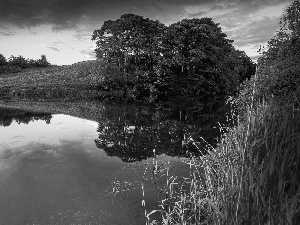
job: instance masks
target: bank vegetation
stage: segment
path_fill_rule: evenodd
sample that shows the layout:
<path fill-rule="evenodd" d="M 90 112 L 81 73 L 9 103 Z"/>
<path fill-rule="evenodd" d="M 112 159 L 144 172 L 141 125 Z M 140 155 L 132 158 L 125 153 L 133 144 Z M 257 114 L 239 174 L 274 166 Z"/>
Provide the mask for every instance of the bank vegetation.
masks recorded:
<path fill-rule="evenodd" d="M 164 190 L 166 198 L 161 202 L 161 208 L 151 212 L 147 212 L 148 224 L 235 224 L 259 224 L 280 225 L 284 224 L 295 225 L 300 224 L 300 94 L 300 4 L 298 0 L 289 6 L 281 20 L 281 27 L 276 36 L 268 42 L 268 47 L 258 61 L 258 68 L 255 76 L 245 83 L 237 98 L 230 99 L 236 107 L 231 116 L 237 118 L 236 126 L 227 129 L 216 148 L 208 147 L 209 154 L 193 159 L 188 162 L 191 167 L 191 176 L 183 181 L 179 177 L 167 177 L 167 183 Z M 156 213 L 160 213 L 163 222 L 151 220 L 151 216 Z"/>

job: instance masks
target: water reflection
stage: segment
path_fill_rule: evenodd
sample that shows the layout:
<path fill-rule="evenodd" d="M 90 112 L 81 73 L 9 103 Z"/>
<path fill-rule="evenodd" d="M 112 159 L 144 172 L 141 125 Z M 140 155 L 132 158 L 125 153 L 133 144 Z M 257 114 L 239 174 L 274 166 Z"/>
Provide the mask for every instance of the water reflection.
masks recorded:
<path fill-rule="evenodd" d="M 29 111 L 1 108 L 0 148 L 0 224 L 7 224 L 120 224 L 145 224 L 144 210 L 150 211 L 157 208 L 158 201 L 163 198 L 160 190 L 165 184 L 165 166 L 167 160 L 170 167 L 168 171 L 169 176 L 189 175 L 189 166 L 183 163 L 181 157 L 200 154 L 204 146 L 199 137 L 202 136 L 213 143 L 218 136 L 216 122 L 223 118 L 222 114 L 205 114 L 198 120 L 189 117 L 188 112 L 180 112 L 141 107 L 117 106 L 107 106 L 97 103 L 84 103 L 38 104 Z M 153 148 L 160 168 L 159 176 L 153 177 Z M 55 112 L 56 114 L 39 113 L 33 112 L 38 110 Z M 141 188 L 142 182 L 145 187 L 145 197 L 142 196 Z M 190 144 L 191 138 L 200 145 L 196 147 Z M 141 206 L 142 200 L 146 200 L 146 209 Z"/>
<path fill-rule="evenodd" d="M 0 127 L 0 216 L 0 224 L 114 224 L 130 224 L 137 225 L 145 223 L 144 210 L 141 206 L 142 199 L 141 192 L 141 180 L 146 181 L 147 187 L 145 199 L 147 203 L 147 210 L 155 209 L 158 199 L 151 178 L 151 171 L 148 166 L 151 161 L 146 161 L 132 164 L 124 163 L 117 157 L 108 157 L 104 151 L 96 147 L 94 141 L 98 136 L 96 122 L 61 114 L 54 114 L 49 125 L 40 120 L 25 124 L 14 121 L 7 127 Z M 181 162 L 169 159 L 174 162 L 174 167 L 180 167 L 183 172 L 185 167 L 179 166 Z M 119 184 L 116 192 L 113 191 L 116 183 Z"/>
<path fill-rule="evenodd" d="M 86 103 L 83 106 L 79 104 L 78 108 L 62 106 L 56 103 L 55 108 L 68 109 L 67 114 L 83 117 L 97 122 L 93 122 L 98 134 L 94 141 L 97 147 L 104 150 L 108 156 L 114 156 L 119 157 L 122 161 L 127 162 L 141 161 L 153 156 L 153 149 L 157 155 L 164 154 L 170 156 L 183 157 L 198 156 L 206 153 L 207 145 L 216 145 L 220 136 L 220 131 L 217 123 L 226 123 L 225 111 L 215 112 L 210 112 L 202 113 L 199 119 L 190 115 L 188 111 L 170 110 L 143 107 L 121 106 L 108 106 Z M 27 124 L 31 121 L 43 120 L 50 125 L 47 130 L 51 131 L 50 127 L 53 125 L 55 130 L 63 129 L 59 124 L 51 123 L 52 115 L 48 113 L 29 112 L 25 110 L 17 110 L 4 108 L 0 108 L 0 125 L 5 126 L 10 126 L 14 120 L 18 124 L 22 123 Z M 59 131 L 52 131 L 47 135 L 59 134 Z M 30 132 L 38 133 L 39 128 L 35 128 Z M 78 131 L 84 129 L 78 125 Z M 75 131 L 69 131 L 69 136 Z M 81 131 L 83 136 L 86 131 Z M 21 139 L 22 135 L 16 138 Z M 73 121 L 74 126 L 77 123 Z"/>
<path fill-rule="evenodd" d="M 13 121 L 14 121 L 19 124 L 23 123 L 26 124 L 33 121 L 42 120 L 46 122 L 48 125 L 51 121 L 52 116 L 50 113 L 32 112 L 34 111 L 30 112 L 25 110 L 9 108 L 1 108 L 0 106 L 0 126 L 5 126 L 3 127 L 9 126 L 11 125 Z"/>
<path fill-rule="evenodd" d="M 220 132 L 216 123 L 225 118 L 224 114 L 218 115 L 214 115 L 210 114 L 210 116 L 203 115 L 201 119 L 192 118 L 189 120 L 186 116 L 186 112 L 180 112 L 176 114 L 174 111 L 167 111 L 163 110 L 127 107 L 120 108 L 112 107 L 108 107 L 102 112 L 100 120 L 98 118 L 98 137 L 95 141 L 97 147 L 103 149 L 110 156 L 118 156 L 122 161 L 127 162 L 140 161 L 153 156 L 154 148 L 157 155 L 165 154 L 169 156 L 184 157 L 188 158 L 192 156 L 198 156 L 206 153 L 207 144 L 216 145 Z"/>

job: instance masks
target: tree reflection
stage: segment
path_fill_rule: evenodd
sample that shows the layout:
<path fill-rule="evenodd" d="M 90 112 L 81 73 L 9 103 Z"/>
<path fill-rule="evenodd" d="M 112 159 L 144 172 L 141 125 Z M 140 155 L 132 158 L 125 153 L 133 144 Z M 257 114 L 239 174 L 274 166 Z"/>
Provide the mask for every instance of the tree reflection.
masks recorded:
<path fill-rule="evenodd" d="M 192 155 L 206 154 L 207 144 L 214 146 L 218 143 L 218 139 L 221 135 L 218 123 L 226 124 L 226 112 L 231 110 L 225 107 L 221 107 L 213 110 L 199 109 L 199 106 L 194 109 L 187 109 L 171 106 L 159 108 L 115 105 L 116 106 L 106 105 L 98 101 L 79 101 L 75 103 L 71 102 L 67 102 L 40 104 L 37 103 L 32 110 L 39 111 L 48 111 L 57 112 L 91 120 L 97 121 L 98 125 L 97 129 L 98 137 L 95 141 L 96 146 L 104 150 L 106 154 L 112 157 L 119 157 L 122 161 L 127 162 L 141 161 L 153 156 L 154 148 L 156 155 L 165 154 L 169 156 L 180 157 L 189 157 Z M 18 123 L 28 123 L 35 120 L 43 120 L 50 124 L 52 116 L 46 113 L 30 113 L 26 111 L 6 109 L 0 108 L 0 126 L 9 126 L 14 120 Z M 26 105 L 19 103 L 19 107 L 26 108 Z"/>
<path fill-rule="evenodd" d="M 22 124 L 27 124 L 34 121 L 41 120 L 45 121 L 48 124 L 50 124 L 52 117 L 53 116 L 49 113 L 31 112 L 29 112 L 24 110 L 8 108 L 0 108 L 0 126 L 2 126 L 6 127 L 11 125 L 13 121 L 14 121 L 19 124 L 24 123 Z"/>
<path fill-rule="evenodd" d="M 216 145 L 220 133 L 215 120 L 220 121 L 221 115 L 214 115 L 210 112 L 209 116 L 204 115 L 199 119 L 192 118 L 187 120 L 187 112 L 181 112 L 181 118 L 185 118 L 185 121 L 180 120 L 179 116 L 176 117 L 176 112 L 141 108 L 106 108 L 102 113 L 101 118 L 98 123 L 98 129 L 99 137 L 95 141 L 97 147 L 102 149 L 110 156 L 116 156 L 125 162 L 129 162 L 140 161 L 153 156 L 154 148 L 157 155 L 164 154 L 169 156 L 186 157 L 193 155 L 198 155 L 205 154 L 207 143 L 202 140 L 209 140 L 209 145 Z"/>

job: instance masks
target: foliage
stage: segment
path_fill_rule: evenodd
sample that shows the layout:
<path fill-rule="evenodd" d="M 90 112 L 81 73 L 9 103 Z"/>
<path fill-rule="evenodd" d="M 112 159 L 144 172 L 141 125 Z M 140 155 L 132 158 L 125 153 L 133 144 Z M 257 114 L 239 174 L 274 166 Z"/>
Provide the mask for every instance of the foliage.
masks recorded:
<path fill-rule="evenodd" d="M 231 114 L 239 119 L 235 127 L 228 129 L 217 148 L 209 147 L 210 154 L 191 160 L 192 175 L 182 185 L 177 178 L 167 179 L 166 199 L 162 203 L 162 210 L 156 210 L 162 214 L 162 224 L 286 224 L 295 225 L 300 223 L 300 160 L 299 155 L 300 141 L 299 78 L 299 42 L 298 27 L 294 26 L 299 20 L 299 1 L 295 1 L 287 10 L 283 18 L 284 24 L 280 31 L 269 43 L 269 48 L 258 61 L 258 70 L 252 78 L 244 84 L 244 88 L 234 103 L 237 103 L 239 115 Z M 155 220 L 150 224 L 158 224 Z M 204 177 L 201 170 L 204 169 Z"/>
<path fill-rule="evenodd" d="M 245 53 L 246 52 L 238 50 L 235 52 L 237 55 L 236 60 L 237 60 L 236 64 L 238 67 L 239 79 L 240 83 L 241 83 L 252 78 L 256 71 L 256 66 L 252 61 Z"/>
<path fill-rule="evenodd" d="M 152 102 L 159 100 L 165 100 L 173 96 L 189 98 L 193 98 L 197 101 L 203 101 L 208 99 L 223 100 L 225 95 L 231 95 L 236 92 L 238 83 L 254 74 L 253 63 L 243 52 L 236 51 L 232 45 L 233 41 L 226 39 L 226 35 L 222 32 L 220 27 L 209 18 L 195 19 L 186 19 L 171 25 L 167 27 L 159 22 L 148 19 L 132 14 L 126 14 L 114 21 L 105 21 L 101 29 L 94 31 L 92 39 L 96 41 L 97 48 L 95 50 L 98 58 L 108 65 L 107 68 L 110 69 L 117 67 L 119 71 L 124 73 L 123 79 L 128 80 L 125 85 L 127 89 L 134 90 L 134 98 L 141 101 Z"/>
<path fill-rule="evenodd" d="M 37 60 L 36 61 L 36 66 L 39 67 L 46 67 L 50 65 L 50 64 L 47 60 L 46 56 L 45 55 L 41 55 L 41 58 Z"/>
<path fill-rule="evenodd" d="M 166 197 L 162 202 L 160 210 L 150 212 L 148 218 L 150 223 L 151 213 L 160 212 L 162 217 L 162 224 L 275 224 L 284 224 L 297 225 L 300 220 L 300 172 L 299 168 L 300 162 L 299 154 L 300 144 L 300 111 L 292 107 L 279 107 L 271 102 L 262 101 L 257 103 L 251 102 L 247 107 L 245 119 L 239 119 L 235 127 L 229 129 L 220 142 L 217 148 L 208 147 L 209 154 L 198 158 L 194 158 L 188 163 L 191 167 L 191 177 L 185 178 L 184 182 L 180 182 L 181 177 L 167 177 Z M 152 224 L 159 224 L 152 221 Z"/>
<path fill-rule="evenodd" d="M 269 41 L 267 51 L 264 51 L 261 57 L 259 58 L 258 63 L 257 79 L 255 93 L 253 99 L 259 101 L 264 98 L 266 100 L 274 100 L 278 105 L 283 104 L 289 105 L 291 102 L 300 102 L 300 78 L 299 74 L 300 70 L 300 37 L 299 33 L 300 7 L 299 1 L 294 1 L 287 9 L 285 14 L 281 20 L 281 27 L 276 36 Z M 254 84 L 255 79 L 254 78 L 244 85 L 246 86 L 241 93 L 239 99 L 240 104 L 251 98 L 248 97 L 251 93 L 251 88 Z"/>
<path fill-rule="evenodd" d="M 1 54 L 0 55 L 0 66 L 2 66 L 6 65 L 7 62 L 5 57 Z"/>
<path fill-rule="evenodd" d="M 154 75 L 154 67 L 159 56 L 158 45 L 157 39 L 162 36 L 165 26 L 159 22 L 148 19 L 132 14 L 125 14 L 115 21 L 105 21 L 101 29 L 94 31 L 92 40 L 96 40 L 97 47 L 95 51 L 98 59 L 102 59 L 107 64 L 106 68 L 109 70 L 113 70 L 117 67 L 119 71 L 124 74 L 121 80 L 125 79 L 126 89 L 134 89 L 135 97 L 138 98 L 142 96 L 141 92 L 147 92 L 146 97 L 150 96 L 152 86 L 155 81 Z M 119 77 L 120 72 L 116 72 Z M 118 82 L 119 78 L 115 81 Z"/>
<path fill-rule="evenodd" d="M 219 100 L 225 96 L 235 94 L 240 79 L 242 82 L 243 78 L 239 78 L 239 66 L 244 70 L 243 64 L 238 64 L 238 60 L 237 52 L 232 45 L 233 41 L 226 39 L 226 35 L 222 32 L 220 27 L 209 18 L 203 18 L 201 19 L 185 19 L 169 26 L 168 32 L 163 41 L 164 50 L 162 55 L 166 58 L 163 61 L 164 67 L 168 67 L 171 72 L 172 87 L 174 92 L 190 98 L 198 98 L 202 101 L 209 99 L 215 99 Z M 248 58 L 244 57 L 244 60 L 251 62 Z M 159 72 L 163 73 L 164 69 Z"/>
<path fill-rule="evenodd" d="M 12 55 L 8 60 L 1 54 L 0 55 L 0 74 L 9 73 L 16 73 L 28 68 L 33 67 L 46 67 L 51 65 L 47 60 L 45 55 L 41 55 L 41 58 L 37 60 L 30 59 L 26 59 L 22 56 L 20 55 L 16 57 Z"/>
<path fill-rule="evenodd" d="M 24 57 L 19 55 L 20 56 L 16 57 L 12 55 L 8 60 L 8 64 L 11 66 L 18 66 L 22 69 L 28 68 L 28 66 L 29 66 L 27 61 Z"/>
<path fill-rule="evenodd" d="M 155 57 L 160 52 L 157 52 L 156 39 L 161 34 L 164 29 L 164 25 L 158 22 L 132 14 L 125 14 L 115 21 L 105 21 L 101 29 L 94 31 L 92 40 L 96 40 L 97 47 L 96 50 L 97 58 L 102 58 L 109 62 L 109 63 L 114 62 L 118 64 L 120 70 L 125 70 L 125 73 L 129 71 L 132 64 L 139 67 L 151 67 L 152 64 Z"/>

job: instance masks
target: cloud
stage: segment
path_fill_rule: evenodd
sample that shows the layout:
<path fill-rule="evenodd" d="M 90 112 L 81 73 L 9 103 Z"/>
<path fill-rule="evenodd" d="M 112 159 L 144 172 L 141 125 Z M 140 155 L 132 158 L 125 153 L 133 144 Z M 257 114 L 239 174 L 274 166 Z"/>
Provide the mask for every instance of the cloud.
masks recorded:
<path fill-rule="evenodd" d="M 61 51 L 60 47 L 61 45 L 65 45 L 66 43 L 62 41 L 58 40 L 56 41 L 51 42 L 51 46 L 48 46 L 47 48 L 57 52 L 60 52 Z"/>
<path fill-rule="evenodd" d="M 0 31 L 0 35 L 7 36 L 11 36 L 16 35 L 16 33 L 11 31 Z"/>
<path fill-rule="evenodd" d="M 232 1 L 228 0 L 213 4 L 214 3 L 206 5 L 206 12 L 201 16 L 211 17 L 215 22 L 220 23 L 223 32 L 227 34 L 228 38 L 234 40 L 234 45 L 238 48 L 247 48 L 249 45 L 257 47 L 260 45 L 264 45 L 274 36 L 280 25 L 279 24 L 280 18 L 284 12 L 286 6 L 290 4 L 293 0 L 267 0 L 263 1 L 257 0 L 247 1 L 249 0 Z"/>
<path fill-rule="evenodd" d="M 252 61 L 257 62 L 258 58 L 262 57 L 261 56 L 261 54 L 258 54 L 254 56 L 251 56 Z"/>
<path fill-rule="evenodd" d="M 184 13 L 183 7 L 186 5 L 195 5 L 199 3 L 209 2 L 206 0 L 199 1 L 195 0 L 178 1 L 170 0 L 100 0 L 102 1 L 94 0 L 42 0 L 1 0 L 0 5 L 0 22 L 7 22 L 24 28 L 27 27 L 49 24 L 53 25 L 53 31 L 57 31 L 75 29 L 86 23 L 99 21 L 101 23 L 105 20 L 119 18 L 122 14 L 129 13 L 133 13 L 138 14 L 155 19 L 159 18 L 163 20 L 162 22 L 171 21 Z"/>
<path fill-rule="evenodd" d="M 247 44 L 247 43 L 258 44 L 265 42 L 269 40 L 274 36 L 275 36 L 277 30 L 279 30 L 279 25 L 278 23 L 274 23 L 274 20 L 268 17 L 264 17 L 264 18 L 258 21 L 254 21 L 249 24 L 242 26 L 235 30 L 234 31 L 230 37 L 231 39 L 235 40 L 234 45 L 239 46 Z M 279 21 L 279 17 L 278 20 L 276 21 Z"/>
<path fill-rule="evenodd" d="M 37 26 L 43 24 L 53 24 L 53 31 L 58 31 L 78 28 L 81 25 L 93 21 L 98 21 L 102 22 L 107 19 L 114 19 L 118 18 L 125 13 L 133 13 L 138 14 L 155 19 L 160 18 L 164 22 L 177 22 L 178 18 L 183 17 L 188 17 L 192 15 L 201 16 L 205 11 L 207 15 L 213 15 L 213 13 L 237 10 L 237 12 L 249 14 L 254 11 L 260 10 L 266 7 L 274 6 L 291 2 L 293 0 L 254 0 L 250 1 L 246 0 L 227 0 L 223 1 L 215 0 L 187 0 L 183 1 L 165 0 L 100 0 L 47 0 L 1 0 L 0 5 L 0 21 L 12 23 L 18 26 L 23 27 Z"/>
<path fill-rule="evenodd" d="M 1 26 L 0 24 L 0 35 L 5 36 L 12 36 L 16 35 L 16 32 L 11 30 L 11 29 L 5 26 Z"/>
<path fill-rule="evenodd" d="M 90 59 L 95 59 L 96 55 L 94 51 L 95 48 L 92 46 L 87 49 L 84 49 L 79 52 L 82 54 L 87 58 Z"/>
<path fill-rule="evenodd" d="M 65 42 L 59 40 L 57 41 L 52 42 L 53 45 L 57 45 L 66 44 Z"/>
<path fill-rule="evenodd" d="M 50 46 L 51 47 L 46 47 L 54 51 L 58 52 L 62 51 L 58 49 L 58 48 Z"/>
<path fill-rule="evenodd" d="M 82 43 L 89 43 L 94 30 L 99 29 L 105 20 L 114 20 L 126 13 L 134 13 L 150 19 L 157 20 L 167 25 L 171 24 L 186 18 L 197 18 L 208 17 L 212 18 L 214 22 L 219 23 L 223 31 L 229 38 L 234 40 L 234 46 L 241 47 L 251 44 L 255 45 L 270 40 L 279 26 L 279 18 L 282 14 L 285 7 L 294 0 L 221 0 L 125 0 L 25 0 L 0 0 L 0 35 L 5 36 L 14 35 L 13 29 L 10 31 L 1 29 L 1 25 L 8 24 L 10 28 L 16 26 L 19 28 L 29 28 L 44 25 L 50 25 L 53 31 L 59 34 L 59 32 L 66 31 L 74 36 L 71 37 Z M 87 57 L 94 57 L 93 49 L 89 49 L 80 50 L 80 53 Z M 60 43 L 48 43 L 50 49 L 54 51 L 60 50 Z"/>

